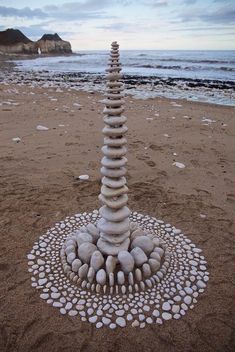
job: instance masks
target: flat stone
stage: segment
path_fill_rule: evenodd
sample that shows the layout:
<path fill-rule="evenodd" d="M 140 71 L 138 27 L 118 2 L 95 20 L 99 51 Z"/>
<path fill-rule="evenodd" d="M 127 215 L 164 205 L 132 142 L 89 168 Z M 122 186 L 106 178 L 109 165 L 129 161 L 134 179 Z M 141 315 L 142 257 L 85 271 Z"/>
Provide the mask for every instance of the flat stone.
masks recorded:
<path fill-rule="evenodd" d="M 107 220 L 115 222 L 121 221 L 126 218 L 131 214 L 130 210 L 125 206 L 120 209 L 116 210 L 111 209 L 106 206 L 102 206 L 99 211 L 100 211 L 100 215 Z"/>
<path fill-rule="evenodd" d="M 141 248 L 144 252 L 145 254 L 149 255 L 152 251 L 154 247 L 154 245 L 151 239 L 147 236 L 139 236 L 135 238 L 134 239 L 131 244 L 131 248 L 133 249 L 133 248 L 137 247 Z"/>

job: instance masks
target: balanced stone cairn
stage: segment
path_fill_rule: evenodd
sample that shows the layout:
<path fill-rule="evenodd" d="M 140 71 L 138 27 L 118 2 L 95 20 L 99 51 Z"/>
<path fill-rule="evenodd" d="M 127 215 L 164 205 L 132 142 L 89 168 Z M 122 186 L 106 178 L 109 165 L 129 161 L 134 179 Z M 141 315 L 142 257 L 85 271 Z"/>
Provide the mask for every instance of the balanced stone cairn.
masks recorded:
<path fill-rule="evenodd" d="M 126 118 L 123 114 L 123 85 L 121 79 L 118 45 L 115 41 L 112 46 L 107 75 L 107 87 L 104 114 L 104 145 L 102 149 L 104 155 L 101 162 L 102 185 L 99 197 L 102 204 L 101 209 L 76 214 L 58 222 L 35 242 L 31 251 L 27 256 L 32 287 L 40 291 L 40 297 L 54 307 L 59 309 L 61 314 L 73 317 L 79 315 L 82 321 L 87 321 L 99 328 L 107 326 L 111 329 L 129 326 L 142 328 L 153 323 L 160 324 L 171 319 L 179 319 L 186 314 L 187 310 L 192 309 L 197 302 L 199 294 L 204 292 L 209 278 L 207 263 L 201 249 L 196 246 L 181 230 L 161 220 L 129 210 L 127 206 L 128 201 L 126 179 L 126 140 L 124 136 L 127 131 Z"/>
<path fill-rule="evenodd" d="M 98 292 L 102 289 L 104 293 L 108 290 L 111 294 L 115 290 L 123 293 L 144 290 L 158 283 L 168 268 L 171 254 L 165 250 L 165 243 L 153 233 L 144 230 L 135 222 L 130 222 L 129 217 L 131 213 L 127 206 L 128 198 L 127 194 L 128 190 L 125 177 L 127 160 L 125 156 L 127 151 L 126 146 L 127 141 L 124 136 L 128 129 L 125 123 L 127 119 L 124 115 L 123 84 L 121 80 L 121 65 L 119 61 L 119 45 L 113 41 L 107 72 L 107 87 L 104 114 L 105 127 L 103 128 L 104 142 L 102 149 L 104 156 L 101 161 L 102 186 L 99 199 L 103 205 L 99 210 L 100 217 L 96 224 L 90 223 L 86 226 L 81 227 L 71 233 L 66 240 L 61 250 L 61 256 L 64 272 L 75 282 L 83 288 Z"/>

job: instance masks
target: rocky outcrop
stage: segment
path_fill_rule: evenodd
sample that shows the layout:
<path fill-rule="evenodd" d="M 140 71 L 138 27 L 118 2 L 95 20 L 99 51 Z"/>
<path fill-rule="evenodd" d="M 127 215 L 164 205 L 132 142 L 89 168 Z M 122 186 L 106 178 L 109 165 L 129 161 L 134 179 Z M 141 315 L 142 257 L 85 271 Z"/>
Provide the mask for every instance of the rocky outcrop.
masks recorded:
<path fill-rule="evenodd" d="M 53 34 L 44 34 L 41 39 L 35 42 L 26 37 L 20 30 L 14 29 L 8 29 L 4 31 L 0 31 L 0 55 L 22 55 L 29 54 L 27 55 L 47 54 L 51 54 L 55 55 L 62 54 L 72 54 L 71 45 L 68 41 L 62 40 L 57 33 Z"/>
<path fill-rule="evenodd" d="M 32 41 L 28 38 L 19 30 L 12 29 L 8 29 L 4 31 L 0 31 L 0 54 L 6 55 L 17 54 L 37 54 L 38 52 L 38 48 L 37 43 L 36 43 Z"/>
<path fill-rule="evenodd" d="M 38 47 L 42 55 L 43 54 L 68 54 L 72 53 L 71 46 L 71 44 L 67 41 L 62 40 L 57 33 L 53 34 L 44 34 L 41 39 L 37 41 Z"/>

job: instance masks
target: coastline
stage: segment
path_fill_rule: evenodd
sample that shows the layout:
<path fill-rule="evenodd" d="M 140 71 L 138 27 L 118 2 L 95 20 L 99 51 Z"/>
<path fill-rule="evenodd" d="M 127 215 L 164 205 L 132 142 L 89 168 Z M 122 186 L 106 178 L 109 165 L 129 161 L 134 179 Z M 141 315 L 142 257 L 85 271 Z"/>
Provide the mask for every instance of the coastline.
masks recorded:
<path fill-rule="evenodd" d="M 232 80 L 205 79 L 199 78 L 173 77 L 159 77 L 154 75 L 124 74 L 123 79 L 126 93 L 136 99 L 164 98 L 163 97 L 175 100 L 186 100 L 191 101 L 206 102 L 220 105 L 235 106 L 235 82 Z M 97 72 L 83 71 L 81 66 L 80 71 L 70 71 L 70 65 L 68 60 L 66 70 L 62 71 L 57 62 L 53 63 L 53 70 L 45 70 L 40 64 L 27 67 L 26 63 L 35 60 L 42 58 L 46 59 L 61 58 L 75 56 L 82 56 L 85 54 L 79 54 L 75 53 L 73 54 L 63 55 L 36 56 L 30 60 L 25 57 L 22 61 L 21 57 L 7 61 L 0 59 L 0 81 L 7 84 L 24 84 L 33 87 L 54 87 L 60 89 L 70 89 L 90 92 L 91 91 L 104 93 L 105 89 L 104 80 L 104 71 Z M 1 67 L 5 69 L 1 71 Z M 58 66 L 58 71 L 55 70 Z M 6 68 L 11 65 L 9 69 Z"/>
<path fill-rule="evenodd" d="M 234 169 L 233 165 L 235 120 L 233 107 L 179 100 L 175 102 L 165 98 L 142 100 L 125 97 L 126 115 L 128 119 L 128 166 L 129 206 L 134 211 L 156 217 L 174 225 L 183 230 L 185 234 L 203 249 L 211 273 L 207 290 L 200 298 L 200 303 L 184 317 L 178 321 L 170 321 L 160 325 L 153 325 L 137 332 L 133 327 L 118 331 L 97 330 L 75 318 L 66 318 L 59 315 L 57 310 L 44 303 L 30 285 L 26 255 L 40 235 L 58 221 L 79 212 L 90 211 L 99 207 L 98 196 L 101 178 L 99 170 L 101 156 L 103 117 L 103 95 L 99 93 L 49 87 L 33 87 L 29 85 L 0 84 L 1 99 L 0 112 L 1 129 L 0 133 L 1 167 L 0 210 L 2 215 L 1 224 L 1 291 L 2 297 L 0 321 L 2 328 L 0 351 L 13 352 L 16 347 L 19 352 L 48 350 L 52 351 L 67 350 L 74 352 L 79 350 L 106 351 L 127 351 L 134 352 L 160 350 L 164 352 L 175 351 L 213 352 L 233 350 L 232 336 L 233 324 L 231 310 L 234 290 L 232 285 L 233 271 L 231 263 L 233 252 L 232 245 L 234 198 Z M 78 180 L 81 173 L 90 175 L 89 181 Z M 175 166 L 174 162 L 182 163 L 186 167 L 181 169 Z M 45 131 L 36 130 L 37 125 L 48 127 Z"/>

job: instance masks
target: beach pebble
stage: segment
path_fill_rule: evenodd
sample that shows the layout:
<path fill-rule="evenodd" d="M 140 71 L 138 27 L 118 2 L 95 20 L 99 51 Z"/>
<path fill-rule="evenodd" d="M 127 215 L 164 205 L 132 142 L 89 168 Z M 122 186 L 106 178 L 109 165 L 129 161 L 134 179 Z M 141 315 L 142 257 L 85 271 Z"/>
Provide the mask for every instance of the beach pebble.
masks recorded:
<path fill-rule="evenodd" d="M 106 270 L 107 274 L 113 273 L 115 269 L 117 261 L 115 257 L 111 256 L 108 256 L 105 263 Z"/>
<path fill-rule="evenodd" d="M 90 266 L 96 271 L 97 271 L 103 266 L 104 262 L 104 258 L 101 252 L 97 250 L 93 252 L 91 258 L 90 262 Z"/>
<path fill-rule="evenodd" d="M 45 131 L 49 130 L 49 128 L 45 126 L 41 125 L 37 125 L 36 129 L 39 131 Z"/>
<path fill-rule="evenodd" d="M 21 138 L 17 137 L 15 137 L 11 139 L 13 140 L 11 141 L 18 143 L 21 141 Z"/>
<path fill-rule="evenodd" d="M 83 232 L 79 233 L 76 236 L 76 240 L 78 247 L 82 245 L 84 243 L 89 243 L 87 242 L 92 243 L 93 241 L 93 239 L 91 235 L 87 233 Z"/>
<path fill-rule="evenodd" d="M 162 313 L 162 317 L 164 320 L 168 320 L 172 319 L 172 314 L 165 312 Z"/>
<path fill-rule="evenodd" d="M 147 262 L 147 258 L 148 259 L 146 255 L 142 249 L 138 247 L 136 247 L 132 249 L 130 253 L 132 256 L 134 260 L 136 266 L 140 266 L 146 262 Z"/>
<path fill-rule="evenodd" d="M 72 317 L 77 315 L 79 313 L 75 310 L 70 310 L 68 313 L 68 315 Z"/>
<path fill-rule="evenodd" d="M 111 319 L 110 319 L 106 317 L 102 317 L 102 320 L 103 324 L 107 326 L 108 325 L 111 323 Z"/>
<path fill-rule="evenodd" d="M 86 278 L 87 276 L 88 271 L 89 269 L 88 264 L 84 264 L 79 268 L 78 273 L 80 278 Z"/>
<path fill-rule="evenodd" d="M 89 180 L 89 175 L 81 175 L 78 177 L 80 180 L 85 180 L 83 181 L 88 180 Z"/>
<path fill-rule="evenodd" d="M 73 260 L 72 265 L 72 271 L 74 272 L 78 272 L 79 268 L 82 266 L 82 262 L 78 259 L 74 259 L 76 260 Z"/>
<path fill-rule="evenodd" d="M 134 260 L 132 255 L 127 251 L 120 251 L 118 254 L 118 259 L 120 263 L 122 269 L 124 273 L 127 273 L 132 272 L 132 271 L 134 267 Z"/>
<path fill-rule="evenodd" d="M 164 302 L 162 306 L 162 309 L 166 311 L 170 311 L 171 310 L 171 306 L 168 302 Z"/>
<path fill-rule="evenodd" d="M 78 249 L 78 255 L 81 260 L 85 263 L 89 263 L 91 259 L 92 255 L 96 250 L 97 252 L 97 248 L 93 243 L 87 242 L 85 242 L 80 245 Z"/>
<path fill-rule="evenodd" d="M 124 318 L 120 317 L 119 316 L 116 320 L 116 324 L 120 326 L 121 327 L 125 327 L 126 326 L 126 322 Z"/>
<path fill-rule="evenodd" d="M 172 165 L 182 169 L 186 167 L 185 166 L 183 163 L 177 162 L 173 162 L 173 164 Z"/>
<path fill-rule="evenodd" d="M 98 283 L 103 286 L 106 282 L 106 273 L 104 269 L 100 269 L 96 274 L 96 279 L 97 283 Z"/>
<path fill-rule="evenodd" d="M 154 247 L 154 245 L 151 239 L 147 236 L 138 236 L 132 241 L 131 245 L 131 249 L 135 248 L 136 247 L 140 248 L 145 252 L 143 253 L 147 254 L 147 255 L 151 253 Z"/>

